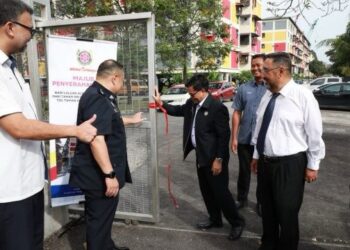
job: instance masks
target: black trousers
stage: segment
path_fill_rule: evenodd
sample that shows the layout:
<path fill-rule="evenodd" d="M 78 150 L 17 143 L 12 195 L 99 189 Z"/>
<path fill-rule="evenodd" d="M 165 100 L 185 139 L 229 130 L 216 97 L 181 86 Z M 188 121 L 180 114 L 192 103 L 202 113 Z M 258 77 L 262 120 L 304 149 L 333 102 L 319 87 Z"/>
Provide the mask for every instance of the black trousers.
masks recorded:
<path fill-rule="evenodd" d="M 85 198 L 85 210 L 86 230 L 86 234 L 87 250 L 109 250 L 113 249 L 114 245 L 111 235 L 112 225 L 117 207 L 119 199 L 119 195 L 112 198 L 106 197 L 102 191 L 84 190 Z"/>
<path fill-rule="evenodd" d="M 0 203 L 0 250 L 43 250 L 44 224 L 44 200 L 43 191 L 41 191 L 30 197 L 20 201 L 5 203 Z"/>
<path fill-rule="evenodd" d="M 240 201 L 247 201 L 250 187 L 251 173 L 250 165 L 252 158 L 254 150 L 254 146 L 247 144 L 238 144 L 237 153 L 238 153 L 239 163 L 239 172 L 237 184 L 237 200 Z M 256 196 L 257 202 L 260 203 L 259 192 L 259 181 L 257 181 Z"/>
<path fill-rule="evenodd" d="M 244 219 L 239 214 L 233 197 L 231 193 L 228 188 L 229 181 L 228 170 L 228 162 L 224 161 L 222 165 L 222 171 L 218 176 L 214 176 L 211 171 L 211 167 L 206 166 L 204 167 L 197 167 L 197 172 L 201 193 L 203 198 L 211 221 L 219 223 L 222 223 L 222 219 L 221 212 L 230 224 L 234 227 L 241 225 L 244 225 Z"/>
<path fill-rule="evenodd" d="M 261 198 L 263 229 L 262 244 L 260 249 L 295 250 L 298 248 L 299 236 L 299 228 L 298 215 L 302 203 L 304 190 L 304 178 L 307 161 L 306 153 L 302 152 L 294 155 L 269 159 L 262 156 L 258 162 L 258 174 L 260 177 Z"/>

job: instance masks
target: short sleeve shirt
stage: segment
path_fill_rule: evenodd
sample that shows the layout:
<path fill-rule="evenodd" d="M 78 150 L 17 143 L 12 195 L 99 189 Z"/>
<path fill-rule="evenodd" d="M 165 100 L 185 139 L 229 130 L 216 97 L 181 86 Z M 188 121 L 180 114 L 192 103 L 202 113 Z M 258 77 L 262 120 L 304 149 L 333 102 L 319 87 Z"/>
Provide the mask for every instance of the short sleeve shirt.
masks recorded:
<path fill-rule="evenodd" d="M 0 127 L 0 160 L 1 164 L 0 169 L 0 203 L 4 203 L 18 201 L 28 198 L 43 189 L 44 185 L 44 161 L 41 149 L 41 142 L 32 140 L 20 139 L 15 139 Z M 32 97 L 29 84 L 25 82 L 19 71 L 15 68 L 13 72 L 10 67 L 11 62 L 9 58 L 4 52 L 0 50 L 0 119 L 5 116 L 17 113 L 22 113 L 27 119 L 37 119 L 35 104 Z"/>
<path fill-rule="evenodd" d="M 254 81 L 250 81 L 246 83 L 239 86 L 232 105 L 232 108 L 235 110 L 242 111 L 242 115 L 239 128 L 238 139 L 238 143 L 243 144 L 251 144 L 252 134 L 255 128 L 256 122 L 256 112 L 262 97 L 266 90 L 265 84 L 258 84 Z"/>
<path fill-rule="evenodd" d="M 96 121 L 92 125 L 96 127 L 98 136 L 104 134 L 109 155 L 113 168 L 116 174 L 121 188 L 125 182 L 125 172 L 128 166 L 127 159 L 125 130 L 121 115 L 117 105 L 116 98 L 114 94 L 97 82 L 95 81 L 84 93 L 80 100 L 78 110 L 77 124 L 80 124 L 90 118 L 95 114 L 97 115 Z M 70 183 L 83 189 L 92 189 L 99 190 L 104 189 L 104 178 L 101 170 L 94 158 L 89 144 L 79 141 L 78 142 L 75 155 L 73 160 Z"/>

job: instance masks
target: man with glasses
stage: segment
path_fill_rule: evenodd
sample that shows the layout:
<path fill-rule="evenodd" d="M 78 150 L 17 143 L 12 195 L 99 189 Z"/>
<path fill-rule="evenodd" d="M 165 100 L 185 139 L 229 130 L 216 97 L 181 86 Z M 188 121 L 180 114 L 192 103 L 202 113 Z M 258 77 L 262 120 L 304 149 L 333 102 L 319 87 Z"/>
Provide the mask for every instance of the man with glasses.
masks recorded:
<path fill-rule="evenodd" d="M 96 129 L 90 124 L 95 121 L 95 116 L 79 126 L 52 125 L 45 122 L 38 121 L 34 102 L 29 87 L 18 70 L 12 54 L 22 52 L 33 35 L 32 16 L 33 10 L 23 2 L 16 0 L 0 0 L 0 149 L 0 233 L 0 250 L 33 250 L 43 249 L 44 223 L 44 198 L 43 194 L 44 182 L 44 162 L 42 142 L 39 140 L 44 140 L 65 137 L 77 137 L 85 142 L 89 142 L 96 136 Z"/>
<path fill-rule="evenodd" d="M 262 97 L 266 90 L 265 84 L 263 78 L 263 66 L 265 55 L 263 54 L 259 54 L 252 56 L 251 71 L 254 78 L 255 79 L 239 86 L 232 105 L 233 110 L 232 121 L 232 128 L 231 149 L 233 153 L 238 153 L 239 165 L 239 172 L 237 184 L 237 205 L 238 209 L 245 207 L 247 204 L 250 184 L 251 174 L 250 165 L 254 149 L 251 143 L 252 134 L 254 130 L 256 117 L 256 111 Z M 258 185 L 257 181 L 256 196 L 257 200 L 256 211 L 261 217 L 261 209 Z"/>
<path fill-rule="evenodd" d="M 228 170 L 230 130 L 229 125 L 229 114 L 227 108 L 220 102 L 212 98 L 208 91 L 209 83 L 205 76 L 200 74 L 191 77 L 185 85 L 191 98 L 183 105 L 176 106 L 163 103 L 157 90 L 154 98 L 157 104 L 162 106 L 166 109 L 168 114 L 174 116 L 184 117 L 183 145 L 184 159 L 194 148 L 196 155 L 196 170 L 199 182 L 201 193 L 209 215 L 209 219 L 203 222 L 198 223 L 197 227 L 202 230 L 223 226 L 221 212 L 232 226 L 228 239 L 233 240 L 240 238 L 245 224 L 243 217 L 240 216 L 231 193 L 228 188 L 229 180 Z"/>
<path fill-rule="evenodd" d="M 294 250 L 298 249 L 299 233 L 299 226 L 298 215 L 303 200 L 304 186 L 305 181 L 312 182 L 316 180 L 320 162 L 325 156 L 325 147 L 322 138 L 322 120 L 318 104 L 312 93 L 302 86 L 295 83 L 292 78 L 291 67 L 291 60 L 288 53 L 281 52 L 266 55 L 263 68 L 265 80 L 269 89 L 262 98 L 257 111 L 257 120 L 252 142 L 255 147 L 251 166 L 253 171 L 258 174 L 261 196 L 263 230 L 262 243 L 259 249 L 264 250 L 274 249 L 281 250 Z"/>

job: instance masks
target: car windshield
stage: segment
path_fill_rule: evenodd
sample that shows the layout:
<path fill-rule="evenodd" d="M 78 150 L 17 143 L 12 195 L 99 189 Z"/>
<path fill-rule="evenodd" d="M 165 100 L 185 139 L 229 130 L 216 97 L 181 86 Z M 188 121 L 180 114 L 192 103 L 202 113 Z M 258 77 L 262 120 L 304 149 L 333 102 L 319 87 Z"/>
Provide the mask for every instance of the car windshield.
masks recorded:
<path fill-rule="evenodd" d="M 186 88 L 170 88 L 167 93 L 168 94 L 186 94 L 187 92 Z"/>
<path fill-rule="evenodd" d="M 209 83 L 209 88 L 212 89 L 220 89 L 222 85 L 222 83 Z"/>

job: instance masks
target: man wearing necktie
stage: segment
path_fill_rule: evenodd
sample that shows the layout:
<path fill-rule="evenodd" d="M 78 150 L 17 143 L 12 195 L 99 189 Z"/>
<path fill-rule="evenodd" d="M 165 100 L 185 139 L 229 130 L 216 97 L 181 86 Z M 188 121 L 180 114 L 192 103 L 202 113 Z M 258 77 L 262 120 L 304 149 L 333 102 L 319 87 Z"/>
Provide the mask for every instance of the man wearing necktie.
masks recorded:
<path fill-rule="evenodd" d="M 209 215 L 209 219 L 203 222 L 198 223 L 197 227 L 203 230 L 215 227 L 222 227 L 222 213 L 232 227 L 228 239 L 233 240 L 240 238 L 245 224 L 243 217 L 240 216 L 231 193 L 228 188 L 229 178 L 228 172 L 229 152 L 230 131 L 229 124 L 229 116 L 227 108 L 220 102 L 212 98 L 208 91 L 209 83 L 204 75 L 194 75 L 186 84 L 187 90 L 191 97 L 185 104 L 180 106 L 170 105 L 162 102 L 157 90 L 154 97 L 155 101 L 166 109 L 168 114 L 174 116 L 184 117 L 183 147 L 184 155 L 184 159 L 194 148 L 196 155 L 196 170 L 203 199 Z"/>
<path fill-rule="evenodd" d="M 255 131 L 251 142 L 255 146 L 251 168 L 258 176 L 260 183 L 263 229 L 262 243 L 259 250 L 294 250 L 298 249 L 299 233 L 298 214 L 302 203 L 305 181 L 312 182 L 316 180 L 320 162 L 325 157 L 325 147 L 322 137 L 322 121 L 318 103 L 310 91 L 294 82 L 291 76 L 291 59 L 286 52 L 267 54 L 263 68 L 265 80 L 270 91 L 266 92 L 261 101 L 257 111 L 257 119 Z"/>
<path fill-rule="evenodd" d="M 0 149 L 0 160 L 1 164 L 0 171 L 0 250 L 36 250 L 43 249 L 44 227 L 44 160 L 41 140 L 45 140 L 66 137 L 77 137 L 81 140 L 89 142 L 96 136 L 96 129 L 90 124 L 95 121 L 95 116 L 80 126 L 69 126 L 49 124 L 38 120 L 34 101 L 31 94 L 29 84 L 25 82 L 17 68 L 12 54 L 23 51 L 35 32 L 33 28 L 32 19 L 33 10 L 24 3 L 18 0 L 0 0 Z"/>

